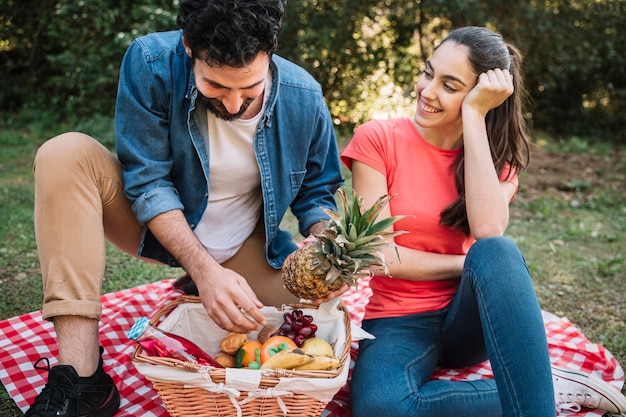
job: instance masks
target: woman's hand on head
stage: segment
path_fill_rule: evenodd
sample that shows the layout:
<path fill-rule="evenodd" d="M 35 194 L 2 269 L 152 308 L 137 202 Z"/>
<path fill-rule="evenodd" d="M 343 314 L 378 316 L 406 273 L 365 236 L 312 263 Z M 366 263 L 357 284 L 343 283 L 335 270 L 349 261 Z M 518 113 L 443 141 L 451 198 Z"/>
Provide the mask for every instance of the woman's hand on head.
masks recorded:
<path fill-rule="evenodd" d="M 479 75 L 477 83 L 471 91 L 466 96 L 463 102 L 463 111 L 472 109 L 479 112 L 484 117 L 488 111 L 501 105 L 514 92 L 513 77 L 508 70 L 497 68 L 488 71 Z"/>

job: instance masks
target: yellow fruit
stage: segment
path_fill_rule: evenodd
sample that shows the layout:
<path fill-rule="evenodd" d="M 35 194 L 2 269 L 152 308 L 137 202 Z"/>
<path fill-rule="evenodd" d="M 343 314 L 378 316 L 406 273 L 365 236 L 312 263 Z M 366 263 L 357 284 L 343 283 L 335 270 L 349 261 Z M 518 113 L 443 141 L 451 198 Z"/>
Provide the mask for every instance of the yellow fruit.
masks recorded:
<path fill-rule="evenodd" d="M 365 211 L 361 210 L 362 199 L 355 196 L 353 192 L 348 194 L 345 189 L 339 189 L 338 194 L 342 202 L 342 214 L 327 209 L 323 210 L 331 217 L 326 230 L 315 237 L 319 240 L 307 244 L 295 251 L 286 258 L 282 268 L 282 277 L 286 288 L 297 297 L 310 300 L 315 300 L 325 297 L 340 288 L 344 282 L 351 286 L 356 286 L 359 279 L 368 275 L 368 268 L 379 266 L 386 268 L 381 248 L 388 244 L 387 240 L 404 233 L 404 231 L 389 231 L 390 226 L 405 216 L 394 216 L 376 222 L 377 216 L 386 205 L 391 197 L 387 195 L 380 197 L 372 207 Z"/>
<path fill-rule="evenodd" d="M 295 295 L 300 298 L 313 300 L 324 297 L 334 291 L 338 290 L 344 281 L 338 279 L 331 282 L 326 282 L 326 277 L 330 268 L 330 264 L 325 258 L 319 242 L 315 242 L 307 244 L 293 252 L 286 258 L 282 268 L 282 274 L 285 285 L 288 290 Z"/>
<path fill-rule="evenodd" d="M 327 341 L 322 338 L 316 337 L 306 339 L 301 348 L 304 351 L 315 356 L 325 356 L 334 357 L 334 352 L 333 347 Z"/>
<path fill-rule="evenodd" d="M 286 350 L 290 348 L 296 348 L 297 346 L 295 342 L 291 339 L 285 336 L 277 335 L 276 336 L 272 336 L 263 343 L 260 352 L 260 358 L 262 363 L 268 360 L 272 356 L 279 352 L 279 351 Z"/>
<path fill-rule="evenodd" d="M 289 348 L 291 349 L 282 350 L 270 357 L 262 363 L 260 369 L 292 369 L 305 364 L 314 360 L 314 356 L 309 354 L 298 348 Z"/>
<path fill-rule="evenodd" d="M 299 366 L 294 369 L 298 370 L 332 370 L 340 367 L 341 365 L 340 360 L 333 356 L 314 356 L 314 360 L 305 364 Z"/>

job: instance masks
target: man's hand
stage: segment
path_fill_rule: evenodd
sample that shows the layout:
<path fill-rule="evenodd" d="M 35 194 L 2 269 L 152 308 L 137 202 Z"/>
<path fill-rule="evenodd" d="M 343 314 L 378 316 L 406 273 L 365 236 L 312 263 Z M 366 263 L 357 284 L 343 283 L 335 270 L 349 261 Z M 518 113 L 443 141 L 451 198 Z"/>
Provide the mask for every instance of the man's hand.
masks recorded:
<path fill-rule="evenodd" d="M 309 229 L 309 235 L 306 240 L 313 239 L 314 239 L 314 235 L 320 234 L 324 232 L 325 231 L 327 227 L 328 221 L 319 221 L 311 226 Z"/>
<path fill-rule="evenodd" d="M 201 277 L 194 277 L 202 303 L 208 314 L 218 326 L 226 330 L 239 333 L 246 333 L 258 329 L 266 324 L 266 319 L 260 310 L 263 306 L 244 278 L 230 269 L 220 267 L 207 272 Z"/>
<path fill-rule="evenodd" d="M 331 300 L 340 296 L 349 290 L 349 288 L 350 288 L 348 284 L 344 282 L 341 287 L 337 290 L 331 293 L 325 297 L 315 300 L 312 300 L 314 304 L 319 304 L 330 301 Z"/>
<path fill-rule="evenodd" d="M 224 268 L 210 255 L 197 238 L 189 226 L 181 210 L 173 210 L 159 215 L 147 224 L 155 236 L 181 264 L 187 273 L 194 279 L 202 302 L 208 314 L 215 322 L 219 326 L 226 330 L 236 332 L 245 333 L 259 328 L 266 324 L 266 319 L 260 310 L 263 306 L 245 279 L 234 271 Z"/>

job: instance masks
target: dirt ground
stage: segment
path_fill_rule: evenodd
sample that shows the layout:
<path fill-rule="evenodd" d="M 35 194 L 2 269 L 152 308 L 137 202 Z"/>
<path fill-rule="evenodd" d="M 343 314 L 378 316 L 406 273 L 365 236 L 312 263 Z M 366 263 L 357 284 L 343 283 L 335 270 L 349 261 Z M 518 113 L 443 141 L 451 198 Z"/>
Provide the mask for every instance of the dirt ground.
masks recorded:
<path fill-rule="evenodd" d="M 626 197 L 626 149 L 615 149 L 605 155 L 586 153 L 569 153 L 562 154 L 549 151 L 538 147 L 533 147 L 531 155 L 531 162 L 527 170 L 522 175 L 520 182 L 520 191 L 516 197 L 521 202 L 530 202 L 545 196 L 559 196 L 575 204 L 575 200 L 583 200 L 589 197 L 599 188 L 616 190 Z"/>

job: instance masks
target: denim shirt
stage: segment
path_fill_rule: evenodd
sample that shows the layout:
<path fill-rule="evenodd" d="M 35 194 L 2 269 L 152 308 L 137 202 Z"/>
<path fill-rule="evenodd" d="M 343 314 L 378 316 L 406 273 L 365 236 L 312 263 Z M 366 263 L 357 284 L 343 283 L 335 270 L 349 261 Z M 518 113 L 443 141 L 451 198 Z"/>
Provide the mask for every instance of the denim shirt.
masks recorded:
<path fill-rule="evenodd" d="M 191 60 L 184 51 L 181 31 L 169 31 L 140 37 L 131 44 L 124 57 L 121 67 L 116 106 L 116 144 L 118 157 L 123 166 L 124 189 L 139 222 L 144 224 L 160 214 L 173 210 L 181 210 L 193 230 L 207 207 L 210 155 L 204 139 L 208 136 L 206 109 L 197 96 Z M 313 224 L 328 217 L 321 208 L 336 209 L 334 193 L 343 182 L 333 124 L 319 84 L 303 69 L 277 56 L 273 56 L 270 65 L 273 80 L 268 102 L 254 137 L 254 150 L 260 171 L 263 200 L 263 217 L 266 234 L 265 253 L 270 265 L 280 268 L 286 256 L 297 248 L 290 233 L 278 227 L 289 206 L 298 221 L 299 230 L 305 237 Z M 138 255 L 155 259 L 173 266 L 180 265 L 159 243 L 146 227 Z M 238 222 L 235 217 L 224 222 Z"/>

